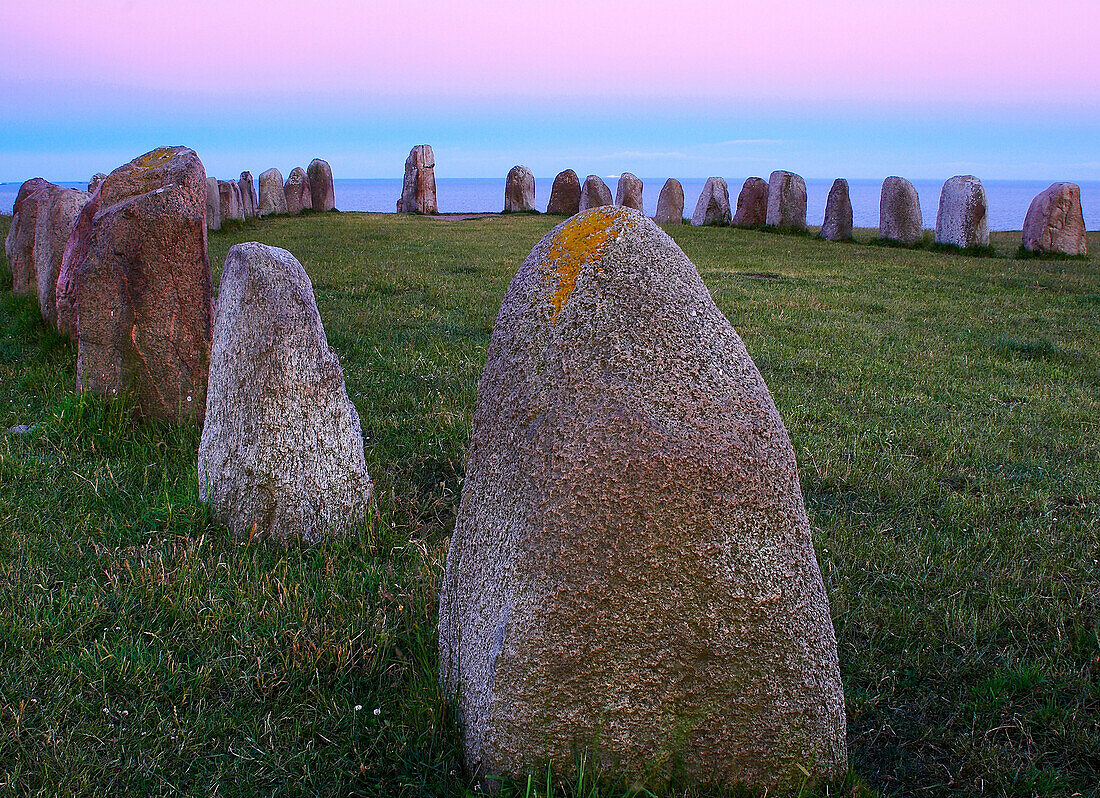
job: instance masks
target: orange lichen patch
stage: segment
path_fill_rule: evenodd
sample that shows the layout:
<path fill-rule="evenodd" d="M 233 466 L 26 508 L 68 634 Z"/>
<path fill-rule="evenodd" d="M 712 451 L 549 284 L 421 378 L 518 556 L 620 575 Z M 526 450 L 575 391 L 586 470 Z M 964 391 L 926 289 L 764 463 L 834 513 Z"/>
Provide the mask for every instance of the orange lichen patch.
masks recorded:
<path fill-rule="evenodd" d="M 174 154 L 174 149 L 167 147 L 161 147 L 134 160 L 134 165 L 140 168 L 153 168 L 161 165 L 171 160 Z"/>
<path fill-rule="evenodd" d="M 603 255 L 608 245 L 637 223 L 623 209 L 615 206 L 601 206 L 573 217 L 558 232 L 551 242 L 548 257 L 552 269 L 551 276 L 557 276 L 558 287 L 551 299 L 554 309 L 552 313 L 552 324 L 556 323 L 557 316 L 567 302 L 576 285 L 576 281 L 582 267 Z"/>

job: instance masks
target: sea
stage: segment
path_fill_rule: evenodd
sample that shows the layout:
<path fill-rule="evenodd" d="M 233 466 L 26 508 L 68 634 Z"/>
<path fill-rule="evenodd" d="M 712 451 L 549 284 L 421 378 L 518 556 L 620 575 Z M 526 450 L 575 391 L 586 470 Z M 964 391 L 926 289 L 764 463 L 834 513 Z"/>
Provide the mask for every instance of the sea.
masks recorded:
<path fill-rule="evenodd" d="M 437 178 L 438 209 L 443 213 L 474 213 L 499 212 L 503 206 L 505 179 L 501 178 Z M 998 231 L 1020 230 L 1031 200 L 1049 185 L 1051 181 L 1019 181 L 983 180 L 988 199 L 990 229 Z M 335 179 L 336 207 L 343 211 L 393 213 L 401 190 L 402 181 L 399 177 L 373 179 Z M 881 180 L 848 180 L 855 227 L 877 227 Z M 833 179 L 807 179 L 807 222 L 818 226 L 823 220 L 825 203 Z M 930 180 L 915 180 L 926 229 L 934 228 L 942 181 Z M 1086 229 L 1100 230 L 1100 181 L 1079 181 Z M 685 194 L 685 216 L 690 217 L 707 178 L 679 178 Z M 666 178 L 642 178 L 644 185 L 643 202 L 646 214 L 655 215 L 657 198 Z M 0 183 L 0 213 L 11 214 L 19 183 Z M 536 178 L 536 209 L 544 211 L 549 198 L 553 177 Z M 731 205 L 735 206 L 737 195 L 745 177 L 727 178 L 731 195 Z M 603 178 L 614 195 L 617 175 L 608 175 Z M 86 188 L 86 183 L 62 183 L 77 188 Z"/>

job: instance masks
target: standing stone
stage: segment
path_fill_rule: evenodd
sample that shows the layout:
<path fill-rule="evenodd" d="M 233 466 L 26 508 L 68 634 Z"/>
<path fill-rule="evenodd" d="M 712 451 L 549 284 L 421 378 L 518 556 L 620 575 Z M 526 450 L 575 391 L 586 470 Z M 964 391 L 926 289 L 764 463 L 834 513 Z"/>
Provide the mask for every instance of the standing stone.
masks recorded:
<path fill-rule="evenodd" d="M 684 195 L 682 186 L 679 181 L 673 178 L 668 178 L 665 183 L 659 195 L 655 220 L 659 224 L 682 224 L 684 207 Z"/>
<path fill-rule="evenodd" d="M 203 165 L 194 151 L 181 147 L 161 147 L 113 171 L 82 211 L 67 245 L 57 289 L 59 327 L 64 304 L 77 337 L 77 388 L 112 395 L 129 392 L 142 415 L 200 423 L 204 412 L 211 337 L 213 287 L 208 263 L 206 225 L 206 180 Z"/>
<path fill-rule="evenodd" d="M 844 241 L 852 239 L 853 221 L 853 214 L 848 184 L 845 179 L 837 178 L 832 185 L 827 200 L 823 223 L 818 236 L 829 241 Z"/>
<path fill-rule="evenodd" d="M 601 178 L 596 175 L 588 175 L 581 188 L 579 204 L 579 211 L 589 210 L 590 208 L 614 204 L 610 190 Z"/>
<path fill-rule="evenodd" d="M 581 191 L 580 181 L 576 173 L 570 169 L 566 169 L 558 174 L 554 180 L 546 213 L 572 216 L 579 212 Z"/>
<path fill-rule="evenodd" d="M 595 769 L 612 768 L 629 783 L 664 784 L 674 769 L 688 781 L 783 790 L 846 770 L 844 699 L 828 602 L 816 559 L 791 442 L 760 373 L 690 262 L 671 238 L 640 212 L 612 206 L 580 214 L 556 227 L 534 248 L 511 283 L 497 319 L 478 393 L 462 497 L 440 596 L 439 633 L 442 680 L 457 697 L 468 771 L 482 777 L 523 774 L 545 762 L 564 776 L 575 772 L 575 752 L 585 753 Z"/>
<path fill-rule="evenodd" d="M 229 219 L 240 221 L 244 220 L 243 204 L 239 186 L 235 181 L 219 181 L 218 185 L 220 206 L 222 214 L 222 223 Z"/>
<path fill-rule="evenodd" d="M 438 213 L 434 168 L 435 164 L 434 153 L 430 145 L 418 145 L 413 147 L 406 161 L 402 192 L 402 212 L 434 215 Z"/>
<path fill-rule="evenodd" d="M 335 193 L 331 167 L 328 162 L 320 159 L 313 159 L 308 167 L 307 176 L 311 193 L 311 203 L 313 210 L 321 212 L 332 211 L 335 207 Z"/>
<path fill-rule="evenodd" d="M 205 422 L 198 454 L 199 498 L 211 503 L 215 518 L 230 529 L 236 538 L 267 537 L 284 544 L 298 541 L 311 544 L 327 534 L 342 534 L 363 520 L 373 487 L 367 472 L 359 417 L 348 397 L 339 358 L 329 349 L 309 278 L 297 260 L 285 250 L 252 242 L 232 246 L 226 259 L 218 296 Z"/>
<path fill-rule="evenodd" d="M 107 176 L 105 173 L 100 172 L 93 175 L 88 184 L 88 188 L 87 190 L 89 194 L 94 193 L 100 186 Z"/>
<path fill-rule="evenodd" d="M 718 177 L 708 178 L 700 195 L 691 220 L 691 224 L 696 226 L 711 225 L 729 225 L 731 221 L 728 186 L 724 178 Z"/>
<path fill-rule="evenodd" d="M 257 207 L 255 186 L 252 174 L 248 171 L 242 172 L 238 181 L 238 185 L 241 193 L 242 207 L 245 219 L 254 218 L 257 214 Z"/>
<path fill-rule="evenodd" d="M 46 208 L 39 213 L 36 235 L 35 258 L 38 297 L 41 316 L 50 327 L 57 327 L 56 289 L 67 245 L 82 210 L 89 200 L 89 194 L 80 190 L 50 184 L 48 190 L 48 200 Z"/>
<path fill-rule="evenodd" d="M 758 177 L 749 177 L 744 183 L 737 199 L 736 211 L 732 220 L 732 226 L 746 228 L 763 227 L 767 221 L 769 186 L 768 182 Z"/>
<path fill-rule="evenodd" d="M 507 175 L 505 191 L 504 212 L 527 212 L 535 210 L 535 180 L 531 171 L 525 166 L 517 165 L 512 168 Z"/>
<path fill-rule="evenodd" d="M 45 215 L 48 209 L 49 182 L 42 178 L 34 178 L 23 183 L 17 193 L 13 209 L 13 216 L 5 242 L 5 252 L 13 277 L 13 292 L 16 296 L 37 295 L 37 272 L 35 262 L 35 239 L 39 215 Z"/>
<path fill-rule="evenodd" d="M 935 233 L 935 243 L 964 248 L 989 246 L 988 207 L 984 187 L 977 177 L 970 175 L 952 177 L 943 185 L 938 208 Z"/>
<path fill-rule="evenodd" d="M 886 240 L 895 241 L 907 246 L 913 246 L 923 241 L 923 219 L 916 188 L 907 180 L 897 176 L 890 176 L 884 180 L 881 188 L 880 201 L 879 238 Z"/>
<path fill-rule="evenodd" d="M 768 196 L 767 211 L 765 223 L 768 226 L 783 230 L 806 231 L 806 216 L 807 194 L 804 180 L 799 174 L 778 170 L 771 173 L 768 183 Z"/>
<path fill-rule="evenodd" d="M 1067 182 L 1055 182 L 1032 200 L 1025 218 L 1022 234 L 1022 246 L 1029 251 L 1044 253 L 1059 253 L 1069 255 L 1087 255 L 1087 245 L 1079 185 Z"/>
<path fill-rule="evenodd" d="M 221 195 L 219 187 L 219 181 L 213 177 L 207 177 L 205 182 L 206 190 L 205 200 L 206 214 L 206 225 L 208 230 L 217 231 L 221 229 L 223 215 L 223 211 L 221 203 Z"/>
<path fill-rule="evenodd" d="M 303 210 L 312 209 L 312 199 L 311 188 L 306 171 L 300 167 L 295 167 L 290 173 L 284 186 L 284 191 L 287 209 L 287 213 L 294 215 L 300 214 Z"/>
<path fill-rule="evenodd" d="M 270 215 L 287 214 L 287 206 L 282 175 L 278 169 L 272 168 L 259 175 L 259 204 L 257 214 L 261 218 Z"/>
<path fill-rule="evenodd" d="M 632 208 L 643 212 L 643 181 L 631 173 L 625 172 L 620 175 L 616 188 L 615 205 Z"/>

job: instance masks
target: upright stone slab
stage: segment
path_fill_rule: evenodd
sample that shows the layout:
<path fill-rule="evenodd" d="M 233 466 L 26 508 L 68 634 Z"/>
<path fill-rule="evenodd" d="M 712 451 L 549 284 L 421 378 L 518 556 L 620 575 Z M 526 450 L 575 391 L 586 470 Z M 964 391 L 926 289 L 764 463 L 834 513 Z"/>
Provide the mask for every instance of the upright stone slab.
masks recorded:
<path fill-rule="evenodd" d="M 837 178 L 832 185 L 828 195 L 822 227 L 818 236 L 829 241 L 843 241 L 852 239 L 853 221 L 853 214 L 848 184 L 845 179 Z"/>
<path fill-rule="evenodd" d="M 295 167 L 290 173 L 284 186 L 284 191 L 287 209 L 287 213 L 294 215 L 300 214 L 303 210 L 312 209 L 312 198 L 311 189 L 307 174 L 301 167 Z"/>
<path fill-rule="evenodd" d="M 462 497 L 440 596 L 439 632 L 442 680 L 457 696 L 467 765 L 474 774 L 520 776 L 547 761 L 560 774 L 574 773 L 576 752 L 587 753 L 588 763 L 638 785 L 664 784 L 675 769 L 691 782 L 790 788 L 846 770 L 844 700 L 828 603 L 815 555 L 791 442 L 762 378 L 736 332 L 715 305 L 693 264 L 667 235 L 639 211 L 611 206 L 582 213 L 550 231 L 521 266 L 502 303 L 478 390 Z"/>
<path fill-rule="evenodd" d="M 238 181 L 242 202 L 242 207 L 245 219 L 254 218 L 257 214 L 257 205 L 255 184 L 252 174 L 248 171 L 242 172 Z"/>
<path fill-rule="evenodd" d="M 720 177 L 709 177 L 705 183 L 698 200 L 690 223 L 695 226 L 712 225 L 729 225 L 731 221 L 731 216 L 727 181 Z"/>
<path fill-rule="evenodd" d="M 346 392 L 344 375 L 337 356 L 329 349 L 309 278 L 296 259 L 288 251 L 252 242 L 231 247 L 226 260 L 219 289 L 205 421 L 198 456 L 200 498 L 211 503 L 217 521 L 227 526 L 238 539 L 271 538 L 285 545 L 294 542 L 313 543 L 328 534 L 342 534 L 363 520 L 373 487 L 367 472 L 359 417 Z"/>
<path fill-rule="evenodd" d="M 240 189 L 235 181 L 219 181 L 218 186 L 222 221 L 231 220 L 243 221 L 245 217 Z"/>
<path fill-rule="evenodd" d="M 107 175 L 101 172 L 98 172 L 92 176 L 88 184 L 88 188 L 87 190 L 89 194 L 93 193 L 101 186 L 103 181 L 106 179 Z"/>
<path fill-rule="evenodd" d="M 913 246 L 923 241 L 923 219 L 916 188 L 907 180 L 897 176 L 890 176 L 884 180 L 881 188 L 880 201 L 879 238 L 894 241 L 907 246 Z"/>
<path fill-rule="evenodd" d="M 936 221 L 935 243 L 965 248 L 989 246 L 988 208 L 985 190 L 980 180 L 973 175 L 953 176 L 942 186 Z"/>
<path fill-rule="evenodd" d="M 1040 253 L 1057 253 L 1069 255 L 1087 255 L 1087 242 L 1080 197 L 1080 187 L 1076 184 L 1057 181 L 1035 197 L 1030 205 L 1025 218 L 1022 234 L 1022 245 L 1027 250 Z"/>
<path fill-rule="evenodd" d="M 37 295 L 37 274 L 35 262 L 35 240 L 39 215 L 47 213 L 50 182 L 42 178 L 34 178 L 23 183 L 17 193 L 13 209 L 13 216 L 5 242 L 5 252 L 13 277 L 13 292 L 16 296 Z"/>
<path fill-rule="evenodd" d="M 57 327 L 56 289 L 67 245 L 83 208 L 88 202 L 91 195 L 80 190 L 49 184 L 47 207 L 39 212 L 36 232 L 35 265 L 40 313 L 44 321 L 51 327 Z"/>
<path fill-rule="evenodd" d="M 559 173 L 555 178 L 552 186 L 551 193 L 546 212 L 548 214 L 557 214 L 571 216 L 579 212 L 580 207 L 581 185 L 576 172 L 571 169 L 566 169 Z"/>
<path fill-rule="evenodd" d="M 735 212 L 731 224 L 736 227 L 747 228 L 763 227 L 767 222 L 767 217 L 769 190 L 769 183 L 761 178 L 757 177 L 749 177 L 743 184 L 738 196 Z"/>
<path fill-rule="evenodd" d="M 206 216 L 206 180 L 203 165 L 194 151 L 181 147 L 161 147 L 113 171 L 81 213 L 68 243 L 58 284 L 59 317 L 63 302 L 73 315 L 78 347 L 77 388 L 115 395 L 125 391 L 133 396 L 138 411 L 147 416 L 200 423 L 204 412 L 211 336 L 213 290 L 207 255 Z"/>
<path fill-rule="evenodd" d="M 213 177 L 207 177 L 205 183 L 205 195 L 206 225 L 208 230 L 213 231 L 217 231 L 221 229 L 223 213 L 222 215 L 221 194 L 219 186 L 219 181 Z"/>
<path fill-rule="evenodd" d="M 287 205 L 284 190 L 284 182 L 280 171 L 274 167 L 260 174 L 259 181 L 259 202 L 257 214 L 261 218 L 270 215 L 279 215 L 287 213 Z"/>
<path fill-rule="evenodd" d="M 805 231 L 806 227 L 806 212 L 807 194 L 804 180 L 799 174 L 778 170 L 771 173 L 768 183 L 768 199 L 766 219 L 766 225 L 783 230 Z"/>
<path fill-rule="evenodd" d="M 658 224 L 682 224 L 684 208 L 684 195 L 682 186 L 679 181 L 673 178 L 668 178 L 663 186 L 658 198 L 655 220 Z"/>
<path fill-rule="evenodd" d="M 582 211 L 597 207 L 614 204 L 610 190 L 601 178 L 596 175 L 588 175 L 582 185 L 578 210 Z"/>
<path fill-rule="evenodd" d="M 525 166 L 517 165 L 510 170 L 507 176 L 503 209 L 505 213 L 516 212 L 529 212 L 535 210 L 535 180 L 531 171 Z"/>
<path fill-rule="evenodd" d="M 438 209 L 434 171 L 435 161 L 431 145 L 418 145 L 413 147 L 406 161 L 401 200 L 402 213 L 438 214 Z"/>
<path fill-rule="evenodd" d="M 311 192 L 311 199 L 313 211 L 326 212 L 335 209 L 335 193 L 331 167 L 328 162 L 320 159 L 313 159 L 307 168 L 307 176 Z"/>
<path fill-rule="evenodd" d="M 643 181 L 630 172 L 620 174 L 616 189 L 615 204 L 621 206 L 632 208 L 640 211 L 644 211 L 643 202 Z"/>

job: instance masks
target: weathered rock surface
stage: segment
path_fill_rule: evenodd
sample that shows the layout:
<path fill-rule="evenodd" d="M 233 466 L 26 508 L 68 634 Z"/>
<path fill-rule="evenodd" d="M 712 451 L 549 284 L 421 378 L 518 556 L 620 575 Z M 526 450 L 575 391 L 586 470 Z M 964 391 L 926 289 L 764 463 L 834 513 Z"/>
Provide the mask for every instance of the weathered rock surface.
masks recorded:
<path fill-rule="evenodd" d="M 306 170 L 311 193 L 311 203 L 314 210 L 321 212 L 332 211 L 335 207 L 335 193 L 331 167 L 328 162 L 321 159 L 313 159 Z"/>
<path fill-rule="evenodd" d="M 658 224 L 682 224 L 684 208 L 684 195 L 681 183 L 673 178 L 668 178 L 663 186 L 658 198 L 655 220 Z"/>
<path fill-rule="evenodd" d="M 259 190 L 259 203 L 257 213 L 259 217 L 287 213 L 287 205 L 284 190 L 284 182 L 280 171 L 274 167 L 260 174 L 258 186 Z"/>
<path fill-rule="evenodd" d="M 765 225 L 784 230 L 804 231 L 806 227 L 806 212 L 807 194 L 804 180 L 799 174 L 778 170 L 771 173 L 768 182 L 768 201 Z"/>
<path fill-rule="evenodd" d="M 50 326 L 57 326 L 56 288 L 68 242 L 81 212 L 89 200 L 89 194 L 75 189 L 49 184 L 46 207 L 39 212 L 36 234 L 35 259 L 38 298 L 41 316 Z"/>
<path fill-rule="evenodd" d="M 205 182 L 206 192 L 205 198 L 206 218 L 206 225 L 208 230 L 216 231 L 221 229 L 222 221 L 222 215 L 221 194 L 218 181 L 215 177 L 207 177 Z"/>
<path fill-rule="evenodd" d="M 215 517 L 239 538 L 268 537 L 285 544 L 298 541 L 312 544 L 327 534 L 341 534 L 363 520 L 373 487 L 367 472 L 359 417 L 348 397 L 340 361 L 329 348 L 308 275 L 288 251 L 252 242 L 230 248 L 221 279 L 215 323 L 206 414 L 198 456 L 200 498 L 211 503 Z"/>
<path fill-rule="evenodd" d="M 241 195 L 243 212 L 246 219 L 255 217 L 257 213 L 256 191 L 253 177 L 250 171 L 245 171 L 241 173 L 238 184 Z"/>
<path fill-rule="evenodd" d="M 105 173 L 100 172 L 93 175 L 88 184 L 88 188 L 87 190 L 89 194 L 94 193 L 100 186 L 107 176 Z"/>
<path fill-rule="evenodd" d="M 637 211 L 612 206 L 579 214 L 555 228 L 535 247 L 513 280 L 499 312 L 478 392 L 462 498 L 440 595 L 439 638 L 443 682 L 457 694 L 468 769 L 478 775 L 523 774 L 546 761 L 561 774 L 575 771 L 574 751 L 588 749 L 593 767 L 613 769 L 630 783 L 663 783 L 675 767 L 691 782 L 739 783 L 758 788 L 802 784 L 804 766 L 815 779 L 845 770 L 845 717 L 835 638 L 802 498 L 793 448 L 767 388 L 736 332 L 715 305 L 693 264 L 663 231 Z"/>
<path fill-rule="evenodd" d="M 1043 253 L 1059 253 L 1069 255 L 1087 255 L 1087 242 L 1080 197 L 1080 187 L 1076 184 L 1065 182 L 1055 182 L 1032 200 L 1025 218 L 1022 234 L 1022 245 L 1027 250 Z"/>
<path fill-rule="evenodd" d="M 45 215 L 48 208 L 49 182 L 42 178 L 34 178 L 23 183 L 18 191 L 13 208 L 13 216 L 5 242 L 5 252 L 13 277 L 13 292 L 16 296 L 37 295 L 37 272 L 35 262 L 35 245 L 39 214 Z"/>
<path fill-rule="evenodd" d="M 709 177 L 705 183 L 698 200 L 690 223 L 695 226 L 708 225 L 730 225 L 731 219 L 728 186 L 724 178 L 718 177 Z"/>
<path fill-rule="evenodd" d="M 581 185 L 577 175 L 572 169 L 566 169 L 559 173 L 554 180 L 546 213 L 572 216 L 579 212 L 580 207 Z"/>
<path fill-rule="evenodd" d="M 769 186 L 768 182 L 759 177 L 749 177 L 743 184 L 738 196 L 736 208 L 731 224 L 736 227 L 763 227 L 767 221 Z"/>
<path fill-rule="evenodd" d="M 311 188 L 306 171 L 300 167 L 295 167 L 291 171 L 284 186 L 284 191 L 288 214 L 295 215 L 312 208 L 312 199 Z"/>
<path fill-rule="evenodd" d="M 632 208 L 640 211 L 644 210 L 643 205 L 643 181 L 633 174 L 625 171 L 620 176 L 617 184 L 615 200 L 616 205 Z"/>
<path fill-rule="evenodd" d="M 526 166 L 516 165 L 507 174 L 503 212 L 527 212 L 535 210 L 535 180 L 532 172 Z"/>
<path fill-rule="evenodd" d="M 227 220 L 243 221 L 245 217 L 242 199 L 239 185 L 234 181 L 222 181 L 217 181 L 219 193 L 219 199 L 221 211 L 221 218 L 223 223 Z"/>
<path fill-rule="evenodd" d="M 601 178 L 596 175 L 588 175 L 581 188 L 579 207 L 580 212 L 591 208 L 613 204 L 613 199 L 610 190 Z"/>
<path fill-rule="evenodd" d="M 829 241 L 843 241 L 852 239 L 853 221 L 853 212 L 851 203 L 848 183 L 845 179 L 837 178 L 832 185 L 828 195 L 822 227 L 818 236 Z"/>
<path fill-rule="evenodd" d="M 181 147 L 161 147 L 114 170 L 82 210 L 66 248 L 58 288 L 59 327 L 77 336 L 77 388 L 113 395 L 126 391 L 134 397 L 138 411 L 148 416 L 201 423 L 205 402 L 211 335 L 213 290 L 207 255 L 205 170 L 195 151 Z M 62 321 L 63 305 L 69 321 Z"/>
<path fill-rule="evenodd" d="M 936 243 L 964 248 L 989 246 L 988 206 L 984 187 L 979 179 L 972 175 L 951 177 L 942 187 L 936 220 L 935 239 Z"/>
<path fill-rule="evenodd" d="M 881 188 L 880 200 L 879 236 L 881 239 L 899 242 L 907 246 L 913 246 L 923 241 L 923 219 L 916 188 L 907 180 L 896 175 L 885 178 Z"/>
<path fill-rule="evenodd" d="M 406 161 L 401 200 L 402 212 L 429 214 L 438 214 L 438 209 L 434 168 L 435 164 L 434 153 L 430 145 L 418 145 L 413 147 Z"/>

